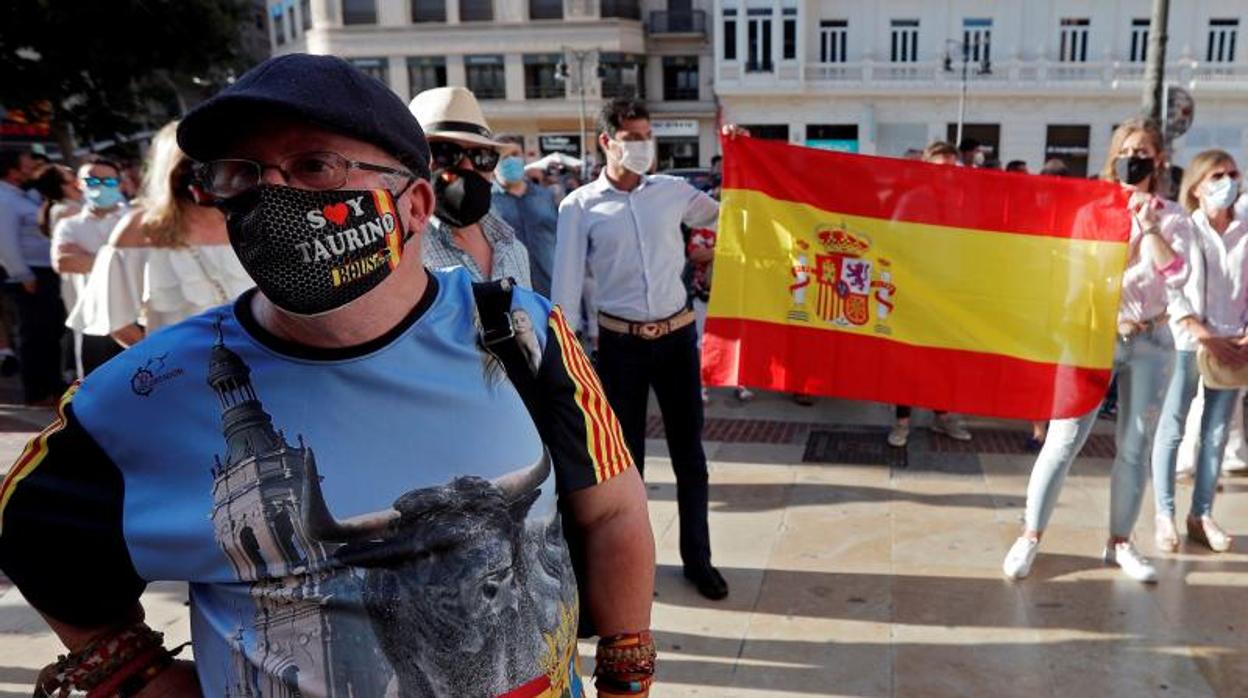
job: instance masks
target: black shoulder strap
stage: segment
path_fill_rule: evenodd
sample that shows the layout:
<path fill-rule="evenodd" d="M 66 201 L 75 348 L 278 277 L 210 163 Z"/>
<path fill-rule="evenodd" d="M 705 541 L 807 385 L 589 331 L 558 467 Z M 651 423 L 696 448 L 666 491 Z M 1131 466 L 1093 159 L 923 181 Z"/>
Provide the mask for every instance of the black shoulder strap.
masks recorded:
<path fill-rule="evenodd" d="M 511 312 L 514 281 L 509 279 L 473 283 L 473 292 L 481 325 L 479 341 L 484 349 L 497 358 L 503 366 L 509 378 L 516 388 L 535 423 L 540 424 L 536 397 L 536 377 L 525 359 L 521 348 L 516 338 Z"/>

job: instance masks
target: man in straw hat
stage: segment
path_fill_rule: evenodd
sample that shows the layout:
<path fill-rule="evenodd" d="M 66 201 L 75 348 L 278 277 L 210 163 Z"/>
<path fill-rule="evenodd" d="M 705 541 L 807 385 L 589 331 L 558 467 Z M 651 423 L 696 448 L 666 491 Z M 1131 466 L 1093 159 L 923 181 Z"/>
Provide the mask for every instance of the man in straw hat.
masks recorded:
<path fill-rule="evenodd" d="M 588 364 L 557 309 L 531 292 L 516 288 L 500 312 L 526 315 L 535 371 L 525 376 L 496 368 L 501 338 L 481 336 L 472 281 L 466 271 L 428 272 L 418 239 L 435 207 L 427 139 L 408 109 L 386 86 L 335 57 L 292 54 L 268 60 L 189 113 L 178 129 L 179 144 L 196 162 L 197 195 L 224 208 L 231 242 L 257 286 L 236 301 L 155 334 L 103 366 L 60 401 L 56 422 L 30 444 L 0 489 L 0 566 L 71 651 L 40 677 L 44 695 L 73 687 L 101 696 L 500 696 L 582 696 L 575 668 L 578 616 L 584 614 L 600 633 L 598 695 L 645 695 L 654 672 L 654 651 L 648 628 L 653 591 L 654 551 L 642 485 Z M 143 621 L 140 592 L 157 579 L 189 581 L 195 663 L 179 662 Z M 562 522 L 580 560 L 574 568 Z"/>
<path fill-rule="evenodd" d="M 477 281 L 511 278 L 524 288 L 532 288 L 528 251 L 517 239 L 510 225 L 490 212 L 492 197 L 491 175 L 498 164 L 503 143 L 495 140 L 474 95 L 464 87 L 441 87 L 420 92 L 410 103 L 410 109 L 426 133 L 433 161 L 433 182 L 436 206 L 422 241 L 423 253 L 427 264 L 435 270 L 461 266 Z"/>

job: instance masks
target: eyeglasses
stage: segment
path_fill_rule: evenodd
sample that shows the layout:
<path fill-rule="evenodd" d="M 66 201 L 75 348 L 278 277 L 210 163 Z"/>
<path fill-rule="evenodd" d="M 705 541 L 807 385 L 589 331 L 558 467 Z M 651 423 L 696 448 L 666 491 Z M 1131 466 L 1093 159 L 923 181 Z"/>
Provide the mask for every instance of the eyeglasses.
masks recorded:
<path fill-rule="evenodd" d="M 453 168 L 467 156 L 476 171 L 487 173 L 495 169 L 500 158 L 499 153 L 493 147 L 466 147 L 454 142 L 446 141 L 433 141 L 429 143 L 433 161 L 438 168 Z"/>
<path fill-rule="evenodd" d="M 195 170 L 196 180 L 207 195 L 223 199 L 232 197 L 260 184 L 265 170 L 276 169 L 291 186 L 312 190 L 331 190 L 340 188 L 345 184 L 350 171 L 356 169 L 381 175 L 387 189 L 393 192 L 404 188 L 417 178 L 412 172 L 375 164 L 350 160 L 339 154 L 325 151 L 295 154 L 276 164 L 265 163 L 244 159 L 221 159 L 197 164 Z"/>
<path fill-rule="evenodd" d="M 1233 180 L 1239 180 L 1241 175 L 1239 171 L 1235 170 L 1221 172 L 1214 172 L 1209 175 L 1210 181 L 1219 181 L 1224 177 L 1228 177 Z"/>
<path fill-rule="evenodd" d="M 91 187 L 96 187 L 103 186 L 114 187 L 119 185 L 119 179 L 115 177 L 109 177 L 99 178 L 101 177 L 88 176 L 83 179 L 84 185 Z"/>

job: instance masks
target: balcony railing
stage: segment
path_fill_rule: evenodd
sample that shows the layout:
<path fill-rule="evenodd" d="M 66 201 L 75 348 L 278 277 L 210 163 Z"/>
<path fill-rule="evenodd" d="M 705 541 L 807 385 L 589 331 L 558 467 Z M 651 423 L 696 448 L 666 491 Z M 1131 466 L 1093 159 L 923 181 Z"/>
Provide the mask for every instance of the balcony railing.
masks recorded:
<path fill-rule="evenodd" d="M 1062 87 L 1095 89 L 1114 88 L 1120 85 L 1140 83 L 1144 78 L 1144 66 L 1138 63 L 1108 62 L 1007 61 L 993 64 L 991 73 L 972 75 L 972 84 L 994 89 Z M 915 85 L 959 83 L 961 70 L 947 72 L 939 62 L 897 63 L 863 61 L 839 63 L 807 63 L 802 74 L 805 82 L 824 87 L 910 86 Z M 1166 67 L 1166 80 L 1185 86 L 1202 84 L 1222 87 L 1248 85 L 1248 66 L 1204 63 L 1193 61 L 1176 61 Z M 720 65 L 719 76 L 721 81 L 750 81 L 750 75 L 743 79 L 738 64 Z M 769 74 L 768 79 L 782 81 L 783 76 Z"/>
<path fill-rule="evenodd" d="M 706 13 L 702 10 L 692 10 L 690 11 L 654 11 L 650 13 L 648 30 L 652 34 L 687 34 L 706 35 Z"/>

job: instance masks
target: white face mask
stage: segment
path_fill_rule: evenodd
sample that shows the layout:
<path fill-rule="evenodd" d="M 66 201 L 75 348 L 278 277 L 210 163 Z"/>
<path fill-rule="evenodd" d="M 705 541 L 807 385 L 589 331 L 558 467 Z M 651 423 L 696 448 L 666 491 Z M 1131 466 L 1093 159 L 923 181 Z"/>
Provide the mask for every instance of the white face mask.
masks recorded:
<path fill-rule="evenodd" d="M 1233 206 L 1239 194 L 1239 183 L 1230 177 L 1224 176 L 1220 179 L 1207 182 L 1204 186 L 1204 198 L 1207 206 L 1217 209 L 1228 209 Z"/>
<path fill-rule="evenodd" d="M 639 175 L 644 175 L 648 173 L 655 159 L 655 143 L 653 139 L 642 141 L 614 141 L 619 145 L 621 153 L 620 158 L 620 165 L 626 169 Z"/>

